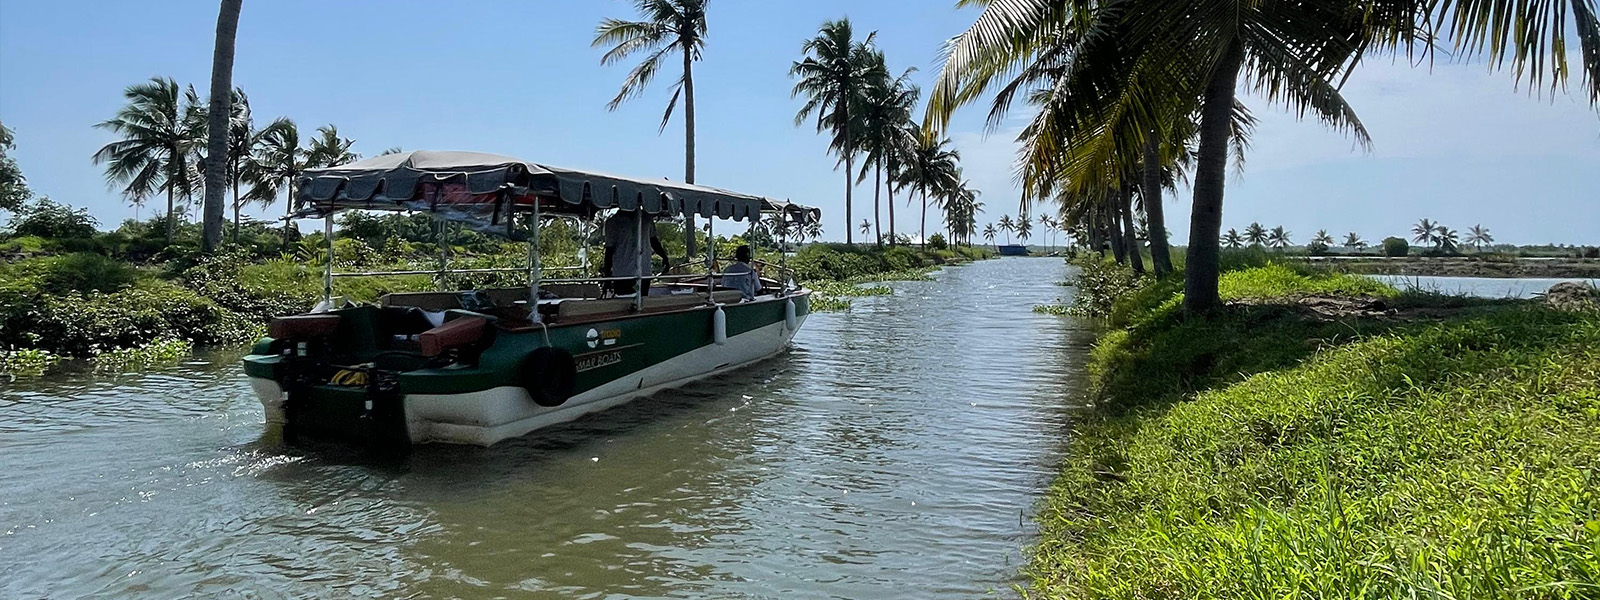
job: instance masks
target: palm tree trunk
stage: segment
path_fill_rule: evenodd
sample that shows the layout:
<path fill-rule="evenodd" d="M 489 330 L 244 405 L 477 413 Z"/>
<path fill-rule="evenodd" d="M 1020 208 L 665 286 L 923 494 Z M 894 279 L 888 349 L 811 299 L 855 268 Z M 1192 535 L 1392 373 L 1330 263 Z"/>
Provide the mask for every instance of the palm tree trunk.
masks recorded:
<path fill-rule="evenodd" d="M 223 224 L 227 165 L 226 160 L 230 129 L 232 80 L 236 35 L 243 0 L 221 0 L 216 29 L 210 93 L 207 156 L 205 163 L 205 188 L 202 212 L 202 252 L 210 253 L 221 243 Z"/>
<path fill-rule="evenodd" d="M 1143 158 L 1144 168 L 1143 195 L 1153 266 L 1156 276 L 1163 276 L 1173 271 L 1164 221 L 1164 208 L 1162 203 L 1160 142 L 1153 131 L 1145 145 Z"/>
<path fill-rule="evenodd" d="M 290 236 L 293 226 L 292 220 L 287 218 L 293 214 L 294 190 L 293 177 L 285 177 L 286 187 L 286 216 L 284 230 L 284 242 L 286 246 L 291 242 Z"/>
<path fill-rule="evenodd" d="M 920 191 L 922 197 L 921 212 L 919 230 L 919 235 L 922 240 L 922 246 L 925 250 L 927 246 L 926 225 L 927 199 L 927 193 L 925 189 Z"/>
<path fill-rule="evenodd" d="M 175 183 L 169 182 L 167 186 L 166 238 L 166 244 L 169 245 L 173 244 L 175 233 L 175 212 L 174 191 L 172 187 Z"/>
<path fill-rule="evenodd" d="M 691 54 L 685 46 L 683 53 L 684 85 L 685 145 L 685 183 L 695 184 L 696 157 L 695 138 L 695 101 Z M 685 233 L 686 255 L 691 257 L 697 254 L 697 231 L 694 214 L 685 214 Z"/>
<path fill-rule="evenodd" d="M 1122 220 L 1123 234 L 1125 238 L 1130 263 L 1135 273 L 1140 274 L 1145 273 L 1145 269 L 1141 247 L 1138 241 L 1133 219 L 1132 194 L 1131 188 L 1125 187 L 1119 191 L 1120 209 Z"/>
<path fill-rule="evenodd" d="M 241 206 L 239 199 L 238 180 L 232 181 L 233 199 L 233 226 L 232 239 L 235 244 L 239 242 L 240 219 Z"/>
<path fill-rule="evenodd" d="M 881 204 L 882 178 L 882 160 L 874 160 L 875 179 L 874 200 L 874 229 L 876 240 L 876 245 L 881 248 L 883 244 L 883 238 L 880 218 Z"/>
<path fill-rule="evenodd" d="M 893 187 L 894 169 L 894 164 L 891 162 L 889 166 L 889 180 L 886 186 L 888 206 L 889 236 L 892 243 L 896 243 L 895 212 L 894 191 Z"/>
<path fill-rule="evenodd" d="M 1242 43 L 1235 39 L 1216 68 L 1204 92 L 1201 110 L 1200 136 L 1186 265 L 1184 312 L 1191 317 L 1216 311 L 1221 305 L 1218 289 L 1220 246 L 1219 240 L 1227 163 L 1237 80 L 1244 58 Z"/>
<path fill-rule="evenodd" d="M 1106 196 L 1104 204 L 1104 213 L 1101 223 L 1103 234 L 1110 244 L 1115 259 L 1118 264 L 1127 264 L 1128 256 L 1125 237 L 1119 231 L 1120 216 L 1115 197 L 1115 190 L 1108 190 Z"/>
<path fill-rule="evenodd" d="M 846 225 L 845 229 L 846 233 L 846 243 L 853 246 L 853 229 L 854 227 L 852 209 L 852 194 L 853 156 L 848 149 L 845 151 L 846 173 L 845 205 Z"/>

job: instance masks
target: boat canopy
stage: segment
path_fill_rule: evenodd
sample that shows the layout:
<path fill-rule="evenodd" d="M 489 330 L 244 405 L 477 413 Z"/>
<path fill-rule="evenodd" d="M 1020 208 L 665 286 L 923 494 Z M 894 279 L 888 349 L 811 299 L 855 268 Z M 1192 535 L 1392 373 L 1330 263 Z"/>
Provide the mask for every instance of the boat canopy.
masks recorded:
<path fill-rule="evenodd" d="M 698 215 L 738 220 L 756 220 L 764 213 L 778 213 L 786 223 L 807 224 L 821 218 L 819 209 L 715 188 L 661 180 L 647 180 L 538 164 L 502 155 L 456 151 L 414 151 L 380 156 L 336 167 L 306 170 L 298 180 L 295 218 L 318 218 L 348 209 L 428 212 L 482 231 L 508 230 L 514 214 L 545 213 L 588 217 L 603 209 L 640 210 L 653 215 Z"/>

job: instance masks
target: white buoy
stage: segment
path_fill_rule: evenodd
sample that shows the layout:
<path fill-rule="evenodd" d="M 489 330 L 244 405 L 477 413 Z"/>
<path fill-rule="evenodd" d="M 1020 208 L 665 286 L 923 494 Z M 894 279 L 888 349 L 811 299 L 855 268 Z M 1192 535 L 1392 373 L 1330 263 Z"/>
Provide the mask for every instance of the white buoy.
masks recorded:
<path fill-rule="evenodd" d="M 795 304 L 792 299 L 786 299 L 785 308 L 785 325 L 787 330 L 791 332 L 797 330 L 797 310 Z"/>
<path fill-rule="evenodd" d="M 726 316 L 721 305 L 718 305 L 713 314 L 713 340 L 716 345 L 724 345 L 727 340 Z"/>

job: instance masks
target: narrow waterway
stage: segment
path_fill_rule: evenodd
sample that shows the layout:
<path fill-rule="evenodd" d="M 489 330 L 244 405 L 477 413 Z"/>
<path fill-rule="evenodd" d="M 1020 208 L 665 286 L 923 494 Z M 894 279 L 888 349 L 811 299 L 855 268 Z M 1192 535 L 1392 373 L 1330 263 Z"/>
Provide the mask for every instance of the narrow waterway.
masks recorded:
<path fill-rule="evenodd" d="M 1067 266 L 1056 258 L 1009 258 L 942 270 L 933 281 L 896 283 L 894 296 L 856 299 L 850 312 L 812 315 L 789 352 L 746 372 L 671 392 L 486 449 L 426 446 L 399 464 L 376 464 L 347 449 L 283 447 L 268 432 L 233 354 L 218 351 L 153 373 L 120 376 L 66 375 L 0 385 L 0 598 L 353 597 L 460 598 L 935 598 L 1010 597 L 1032 528 L 1031 511 L 1054 473 L 1090 336 L 1066 319 L 1031 313 L 1031 306 L 1063 297 Z"/>

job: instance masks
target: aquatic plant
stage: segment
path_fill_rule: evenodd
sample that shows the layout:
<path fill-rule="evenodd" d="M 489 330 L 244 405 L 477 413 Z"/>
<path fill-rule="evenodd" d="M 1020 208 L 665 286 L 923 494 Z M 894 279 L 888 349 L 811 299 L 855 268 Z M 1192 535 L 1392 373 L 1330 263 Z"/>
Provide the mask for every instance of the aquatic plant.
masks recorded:
<path fill-rule="evenodd" d="M 161 338 L 136 347 L 116 349 L 101 353 L 90 359 L 95 370 L 117 372 L 148 369 L 153 366 L 177 362 L 188 356 L 194 347 L 188 340 L 172 338 Z"/>
<path fill-rule="evenodd" d="M 41 375 L 53 366 L 63 360 L 63 357 L 45 350 L 33 349 L 20 349 L 16 350 L 0 350 L 0 375 L 12 380 L 18 377 L 28 377 Z"/>

